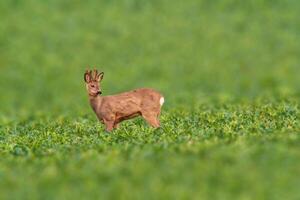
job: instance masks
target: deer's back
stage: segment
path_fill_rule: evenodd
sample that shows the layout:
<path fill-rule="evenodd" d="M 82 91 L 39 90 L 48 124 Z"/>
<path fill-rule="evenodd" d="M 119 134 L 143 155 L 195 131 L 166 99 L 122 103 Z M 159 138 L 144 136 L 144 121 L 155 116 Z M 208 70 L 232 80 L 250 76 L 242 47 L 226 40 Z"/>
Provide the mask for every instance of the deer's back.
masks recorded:
<path fill-rule="evenodd" d="M 155 107 L 159 106 L 159 101 L 162 96 L 160 93 L 152 89 L 148 88 L 140 88 L 142 89 L 138 89 L 114 95 L 107 96 L 103 97 L 103 102 L 101 108 L 104 112 L 109 112 L 118 113 L 118 114 L 123 116 L 130 115 L 141 112 L 142 109 Z"/>

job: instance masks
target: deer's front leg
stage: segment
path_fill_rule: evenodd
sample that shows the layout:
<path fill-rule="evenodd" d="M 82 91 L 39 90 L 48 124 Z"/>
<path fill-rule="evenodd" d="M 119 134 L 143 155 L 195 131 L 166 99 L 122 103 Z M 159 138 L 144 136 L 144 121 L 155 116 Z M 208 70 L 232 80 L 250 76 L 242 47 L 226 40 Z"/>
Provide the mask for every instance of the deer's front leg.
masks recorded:
<path fill-rule="evenodd" d="M 109 132 L 111 132 L 114 128 L 115 120 L 115 116 L 113 115 L 109 115 L 111 116 L 105 116 L 107 117 L 103 118 L 104 123 L 106 127 L 106 131 Z"/>
<path fill-rule="evenodd" d="M 114 122 L 114 124 L 113 128 L 118 128 L 119 126 L 118 122 Z"/>
<path fill-rule="evenodd" d="M 98 120 L 99 120 L 100 123 L 105 124 L 104 121 L 103 117 L 100 117 L 102 116 L 98 114 L 96 115 Z"/>
<path fill-rule="evenodd" d="M 105 123 L 106 129 L 104 129 L 108 132 L 111 132 L 113 130 L 114 126 L 114 121 L 108 121 L 104 120 L 104 125 Z"/>

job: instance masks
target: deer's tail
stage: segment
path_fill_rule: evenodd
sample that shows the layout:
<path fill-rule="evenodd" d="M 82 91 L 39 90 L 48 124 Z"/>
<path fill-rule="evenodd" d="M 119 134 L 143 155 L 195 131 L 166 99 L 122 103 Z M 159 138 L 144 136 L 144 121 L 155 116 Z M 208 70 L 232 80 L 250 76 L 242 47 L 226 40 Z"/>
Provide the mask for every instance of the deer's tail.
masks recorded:
<path fill-rule="evenodd" d="M 164 103 L 165 102 L 164 97 L 161 97 L 160 100 L 160 105 L 161 107 Z"/>

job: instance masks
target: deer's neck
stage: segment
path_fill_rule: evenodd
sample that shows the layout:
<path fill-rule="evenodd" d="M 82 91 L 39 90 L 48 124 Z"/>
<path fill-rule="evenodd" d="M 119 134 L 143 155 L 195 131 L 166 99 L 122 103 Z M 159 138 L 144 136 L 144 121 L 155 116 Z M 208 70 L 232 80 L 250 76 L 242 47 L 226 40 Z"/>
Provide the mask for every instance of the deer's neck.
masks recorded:
<path fill-rule="evenodd" d="M 101 105 L 103 97 L 102 97 L 98 95 L 96 96 L 89 96 L 90 105 L 96 114 Z"/>

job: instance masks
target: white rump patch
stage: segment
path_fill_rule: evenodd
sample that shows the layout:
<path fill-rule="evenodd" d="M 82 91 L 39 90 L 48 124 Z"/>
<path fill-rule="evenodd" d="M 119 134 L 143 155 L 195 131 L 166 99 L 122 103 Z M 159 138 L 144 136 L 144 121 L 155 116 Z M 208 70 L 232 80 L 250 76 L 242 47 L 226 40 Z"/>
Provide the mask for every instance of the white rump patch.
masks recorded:
<path fill-rule="evenodd" d="M 162 106 L 164 103 L 164 97 L 161 97 L 160 100 L 160 105 Z"/>

